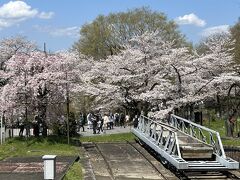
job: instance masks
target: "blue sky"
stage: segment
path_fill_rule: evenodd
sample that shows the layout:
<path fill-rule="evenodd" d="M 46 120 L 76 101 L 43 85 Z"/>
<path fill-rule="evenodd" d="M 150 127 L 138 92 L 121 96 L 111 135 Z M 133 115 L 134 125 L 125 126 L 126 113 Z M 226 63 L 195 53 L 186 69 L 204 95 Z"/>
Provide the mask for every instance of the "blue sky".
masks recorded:
<path fill-rule="evenodd" d="M 131 9 L 144 6 L 148 6 L 152 10 L 165 13 L 168 19 L 174 20 L 179 24 L 179 28 L 182 33 L 186 35 L 187 39 L 192 42 L 196 43 L 202 38 L 214 32 L 225 31 L 231 26 L 235 24 L 240 16 L 240 0 L 32 0 L 18 1 L 0 0 L 0 39 L 11 36 L 20 35 L 26 36 L 30 40 L 34 41 L 39 45 L 40 49 L 45 41 L 47 44 L 47 48 L 51 51 L 61 50 L 70 48 L 74 41 L 75 41 L 79 38 L 78 33 L 81 26 L 85 23 L 90 22 L 96 18 L 100 14 L 107 15 L 110 13 L 125 11 Z"/>

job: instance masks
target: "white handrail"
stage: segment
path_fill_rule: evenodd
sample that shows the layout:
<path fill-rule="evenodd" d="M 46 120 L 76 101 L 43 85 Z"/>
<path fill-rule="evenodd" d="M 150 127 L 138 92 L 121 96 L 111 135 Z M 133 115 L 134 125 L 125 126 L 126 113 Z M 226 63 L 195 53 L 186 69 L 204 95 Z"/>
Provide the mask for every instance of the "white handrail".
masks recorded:
<path fill-rule="evenodd" d="M 198 127 L 204 130 L 211 132 L 215 134 L 219 132 L 217 132 L 215 131 L 206 127 L 200 125 L 193 122 L 180 117 L 173 114 L 171 114 L 171 116 L 176 118 L 187 123 L 191 124 L 196 127 Z"/>
<path fill-rule="evenodd" d="M 187 123 L 190 128 L 190 131 L 188 135 L 192 136 L 193 137 L 198 139 L 199 140 L 212 146 L 215 148 L 215 153 L 224 158 L 226 158 L 225 152 L 224 150 L 220 136 L 218 132 L 208 128 L 200 125 L 193 122 L 180 117 L 175 115 L 171 114 L 171 120 L 170 125 L 174 126 L 176 128 L 180 131 L 184 133 L 186 133 L 186 131 L 183 131 L 180 123 L 180 126 L 175 125 L 179 122 L 176 121 L 182 121 L 182 124 L 184 124 L 185 128 Z M 204 141 L 205 137 L 202 135 L 204 135 L 202 131 L 202 130 L 206 131 L 209 134 L 210 138 L 210 142 Z M 200 139 L 196 136 L 193 134 L 196 133 L 193 128 L 197 128 L 197 130 L 201 133 L 202 139 Z M 213 135 L 215 135 L 217 139 L 219 147 L 216 144 L 213 139 Z"/>
<path fill-rule="evenodd" d="M 141 132 L 146 134 L 149 137 L 154 139 L 156 144 L 159 146 L 160 145 L 164 147 L 164 149 L 168 149 L 167 153 L 168 152 L 170 154 L 174 153 L 176 155 L 180 158 L 181 158 L 180 148 L 179 146 L 177 134 L 177 129 L 172 127 L 168 124 L 154 120 L 151 119 L 145 116 L 143 116 L 141 115 L 139 119 L 138 127 L 137 127 Z M 165 137 L 163 137 L 163 133 L 164 129 L 167 133 Z"/>

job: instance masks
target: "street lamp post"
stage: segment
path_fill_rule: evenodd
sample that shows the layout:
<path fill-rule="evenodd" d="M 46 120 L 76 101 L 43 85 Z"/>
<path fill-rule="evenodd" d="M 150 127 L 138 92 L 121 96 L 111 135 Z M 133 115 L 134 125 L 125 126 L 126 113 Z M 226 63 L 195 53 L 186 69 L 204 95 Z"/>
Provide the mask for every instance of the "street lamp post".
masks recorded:
<path fill-rule="evenodd" d="M 1 117 L 0 127 L 1 125 L 0 129 L 1 127 L 0 131 L 1 135 L 0 133 L 0 139 L 2 145 L 3 143 L 3 132 L 5 133 L 5 131 L 6 130 L 2 131 L 3 129 L 3 120 L 4 116 L 4 112 L 3 110 Z"/>
<path fill-rule="evenodd" d="M 67 113 L 67 136 L 68 144 L 70 144 L 70 140 L 69 127 L 69 93 L 68 78 L 68 74 L 66 70 L 66 99 Z"/>
<path fill-rule="evenodd" d="M 28 131 L 29 129 L 28 128 L 29 124 L 28 119 L 28 107 L 27 102 L 28 104 L 27 100 L 28 102 L 27 92 L 25 88 L 25 96 L 24 94 L 25 98 L 25 116 L 26 130 L 26 138 L 29 138 L 27 137 L 31 135 L 27 133 L 30 133 Z M 24 76 L 24 83 L 26 89 L 27 83 L 27 75 L 25 71 Z"/>

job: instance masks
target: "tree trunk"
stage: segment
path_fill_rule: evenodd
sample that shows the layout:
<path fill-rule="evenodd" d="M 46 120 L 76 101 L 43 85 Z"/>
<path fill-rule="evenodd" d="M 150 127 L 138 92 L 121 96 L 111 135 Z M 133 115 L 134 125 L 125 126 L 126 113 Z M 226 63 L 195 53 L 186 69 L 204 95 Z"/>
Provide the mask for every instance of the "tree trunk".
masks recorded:
<path fill-rule="evenodd" d="M 194 121 L 194 108 L 193 104 L 190 104 L 189 108 L 190 106 L 189 112 L 190 110 L 190 119 L 188 120 Z"/>
<path fill-rule="evenodd" d="M 43 104 L 40 102 L 38 106 L 38 115 L 40 119 L 40 121 L 42 125 L 42 136 L 46 137 L 47 135 L 47 129 L 46 118 L 46 114 L 47 106 Z"/>
<path fill-rule="evenodd" d="M 41 89 L 43 88 L 39 87 L 37 99 L 38 103 L 37 106 L 38 116 L 40 119 L 42 126 L 42 136 L 46 137 L 47 135 L 47 125 L 46 121 L 47 105 L 47 97 L 48 91 L 46 87 L 45 86 L 43 90 Z"/>
<path fill-rule="evenodd" d="M 149 109 L 149 103 L 147 102 L 143 102 L 142 105 L 142 109 L 141 110 L 143 111 L 143 115 L 146 116 L 148 115 Z"/>
<path fill-rule="evenodd" d="M 235 110 L 233 110 L 233 111 L 229 116 L 228 120 L 226 122 L 226 135 L 229 137 L 233 137 L 234 133 L 234 124 L 236 120 L 237 111 Z"/>
<path fill-rule="evenodd" d="M 226 136 L 231 137 L 233 137 L 234 131 L 234 124 L 228 121 L 226 121 Z"/>

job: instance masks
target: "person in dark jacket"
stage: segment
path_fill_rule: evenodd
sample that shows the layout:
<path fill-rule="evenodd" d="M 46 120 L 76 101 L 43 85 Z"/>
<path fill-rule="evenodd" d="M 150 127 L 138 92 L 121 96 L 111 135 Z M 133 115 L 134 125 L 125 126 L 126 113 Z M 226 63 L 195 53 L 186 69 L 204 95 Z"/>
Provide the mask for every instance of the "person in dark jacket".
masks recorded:
<path fill-rule="evenodd" d="M 84 126 L 85 122 L 83 114 L 81 112 L 79 120 L 79 132 L 82 127 L 82 129 L 83 133 L 85 131 Z"/>
<path fill-rule="evenodd" d="M 138 124 L 138 122 L 139 120 L 137 115 L 135 115 L 133 122 L 134 129 L 135 128 L 137 128 Z"/>
<path fill-rule="evenodd" d="M 24 126 L 24 122 L 22 117 L 20 115 L 18 122 L 19 120 L 19 129 L 20 127 L 19 136 L 22 137 L 23 136 Z"/>
<path fill-rule="evenodd" d="M 120 127 L 124 126 L 125 129 L 125 118 L 124 114 L 121 113 L 120 116 Z"/>
<path fill-rule="evenodd" d="M 99 114 L 98 121 L 97 120 L 98 126 L 97 130 L 98 128 L 98 134 L 101 132 L 99 131 L 103 132 L 103 119 L 101 115 L 102 114 Z"/>
<path fill-rule="evenodd" d="M 93 115 L 92 113 L 91 121 L 92 119 L 93 133 L 94 134 L 96 134 L 97 126 L 97 120 L 98 116 L 97 115 Z"/>

